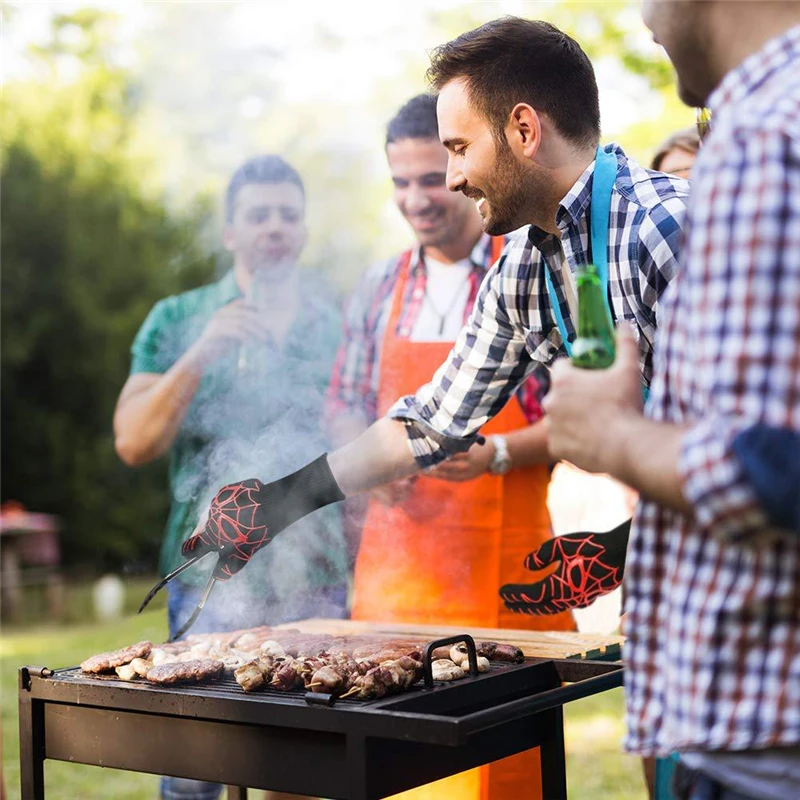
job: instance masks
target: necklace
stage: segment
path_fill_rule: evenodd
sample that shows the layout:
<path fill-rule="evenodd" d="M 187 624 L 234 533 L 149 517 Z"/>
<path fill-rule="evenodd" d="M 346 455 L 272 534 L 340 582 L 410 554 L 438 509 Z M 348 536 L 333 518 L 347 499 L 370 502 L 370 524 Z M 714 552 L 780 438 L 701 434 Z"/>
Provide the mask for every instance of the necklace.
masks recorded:
<path fill-rule="evenodd" d="M 461 294 L 464 287 L 468 282 L 471 274 L 471 270 L 467 272 L 466 279 L 462 281 L 457 290 L 454 292 L 448 308 L 443 312 L 438 309 L 434 303 L 428 291 L 429 281 L 426 284 L 425 294 L 424 298 L 429 305 L 435 316 L 439 318 L 440 322 L 438 332 L 439 336 L 443 335 L 447 318 L 452 311 Z"/>

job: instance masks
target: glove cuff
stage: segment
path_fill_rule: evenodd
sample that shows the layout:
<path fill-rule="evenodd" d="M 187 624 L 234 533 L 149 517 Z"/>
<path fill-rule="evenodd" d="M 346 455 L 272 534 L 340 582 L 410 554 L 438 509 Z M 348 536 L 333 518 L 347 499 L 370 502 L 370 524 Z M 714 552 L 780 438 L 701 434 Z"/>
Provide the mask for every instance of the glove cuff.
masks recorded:
<path fill-rule="evenodd" d="M 328 463 L 327 454 L 321 456 L 294 473 L 266 485 L 259 491 L 260 501 L 268 517 L 266 523 L 268 528 L 274 535 L 295 522 L 320 508 L 345 499 L 344 495 L 335 480 Z"/>

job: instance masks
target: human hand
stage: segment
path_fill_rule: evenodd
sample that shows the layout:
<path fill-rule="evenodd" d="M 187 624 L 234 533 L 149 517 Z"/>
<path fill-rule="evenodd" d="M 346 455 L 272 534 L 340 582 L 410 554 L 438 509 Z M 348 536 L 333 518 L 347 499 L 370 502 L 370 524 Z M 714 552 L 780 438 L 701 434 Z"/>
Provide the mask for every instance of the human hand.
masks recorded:
<path fill-rule="evenodd" d="M 206 366 L 221 357 L 230 353 L 243 344 L 254 341 L 261 342 L 269 342 L 270 335 L 261 315 L 255 306 L 241 298 L 231 302 L 217 310 L 207 323 L 202 333 L 192 349 L 196 359 L 202 366 Z"/>
<path fill-rule="evenodd" d="M 425 473 L 430 477 L 452 482 L 463 482 L 471 480 L 487 472 L 495 453 L 495 447 L 490 437 L 484 445 L 474 445 L 466 452 L 456 454 Z"/>
<path fill-rule="evenodd" d="M 408 478 L 397 480 L 387 484 L 373 488 L 369 493 L 370 497 L 376 500 L 383 505 L 390 507 L 403 503 L 410 495 L 413 490 L 417 476 L 413 476 Z"/>
<path fill-rule="evenodd" d="M 579 532 L 553 538 L 528 555 L 524 566 L 531 570 L 540 570 L 557 565 L 556 569 L 540 581 L 529 584 L 508 584 L 501 587 L 499 592 L 507 608 L 513 611 L 535 615 L 548 615 L 588 606 L 598 597 L 615 589 L 622 581 L 631 520 L 627 520 L 615 529 L 604 533 Z"/>
<path fill-rule="evenodd" d="M 220 552 L 214 575 L 223 581 L 238 572 L 258 550 L 267 544 L 280 532 L 313 511 L 345 498 L 329 466 L 326 453 L 294 472 L 266 485 L 254 478 L 227 485 L 220 490 L 211 502 L 207 520 L 200 523 L 191 536 L 183 545 L 182 553 L 187 559 L 210 552 Z"/>
<path fill-rule="evenodd" d="M 561 359 L 554 364 L 551 373 L 551 389 L 542 402 L 548 434 L 548 448 L 554 459 L 564 459 L 589 472 L 613 472 L 612 465 L 619 437 L 618 432 L 630 419 L 642 416 L 642 393 L 637 344 L 631 332 L 624 326 L 617 330 L 616 360 L 612 366 L 603 370 L 591 370 L 576 368 L 566 359 Z"/>
<path fill-rule="evenodd" d="M 219 579 L 226 580 L 240 570 L 259 549 L 270 542 L 273 536 L 268 528 L 266 519 L 267 511 L 263 496 L 264 484 L 253 478 L 225 486 L 217 494 L 212 501 L 206 521 L 200 523 L 191 536 L 182 546 L 182 554 L 186 559 L 212 552 L 220 552 L 214 575 Z"/>

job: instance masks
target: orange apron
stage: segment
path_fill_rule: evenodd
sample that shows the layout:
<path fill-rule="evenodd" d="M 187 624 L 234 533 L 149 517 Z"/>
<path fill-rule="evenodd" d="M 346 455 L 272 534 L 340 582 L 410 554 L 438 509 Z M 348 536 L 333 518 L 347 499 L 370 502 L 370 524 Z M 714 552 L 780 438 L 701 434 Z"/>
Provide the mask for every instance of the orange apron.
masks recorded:
<path fill-rule="evenodd" d="M 392 508 L 370 500 L 355 568 L 351 618 L 371 621 L 575 631 L 570 613 L 546 617 L 519 615 L 506 610 L 497 592 L 502 583 L 530 582 L 532 576 L 522 565 L 527 554 L 552 536 L 546 502 L 550 472 L 545 465 L 512 469 L 506 476 L 483 475 L 466 483 L 448 482 L 424 475 L 418 478 L 408 499 Z M 412 254 L 404 255 L 383 342 L 377 410 L 381 417 L 399 397 L 412 393 L 429 380 L 453 347 L 451 342 L 414 342 L 396 336 Z M 539 797 L 540 774 L 538 749 L 398 795 L 407 800 L 434 800 L 457 797 L 461 800 L 515 800 L 520 797 Z M 514 399 L 481 430 L 488 435 L 508 432 L 528 426 L 518 402 Z M 494 239 L 495 260 L 502 248 L 502 239 Z"/>

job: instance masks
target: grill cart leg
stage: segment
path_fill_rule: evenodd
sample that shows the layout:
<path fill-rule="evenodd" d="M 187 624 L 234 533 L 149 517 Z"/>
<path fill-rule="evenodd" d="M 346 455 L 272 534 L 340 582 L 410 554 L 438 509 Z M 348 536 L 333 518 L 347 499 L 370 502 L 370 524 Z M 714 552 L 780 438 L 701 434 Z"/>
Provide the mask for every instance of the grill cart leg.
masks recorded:
<path fill-rule="evenodd" d="M 567 800 L 566 771 L 563 720 L 563 710 L 560 706 L 549 710 L 538 716 L 537 721 L 545 732 L 545 737 L 540 746 L 542 785 L 542 797 L 548 800 Z"/>
<path fill-rule="evenodd" d="M 349 734 L 346 745 L 346 757 L 349 780 L 349 789 L 348 800 L 368 800 L 367 781 L 366 737 Z"/>
<path fill-rule="evenodd" d="M 227 800 L 247 800 L 248 796 L 248 791 L 247 787 L 231 786 L 227 786 Z"/>
<path fill-rule="evenodd" d="M 30 677 L 26 668 L 22 668 L 20 672 L 19 717 L 21 786 L 21 800 L 44 800 L 45 795 L 44 784 L 44 718 L 42 702 L 31 698 L 30 693 Z"/>

